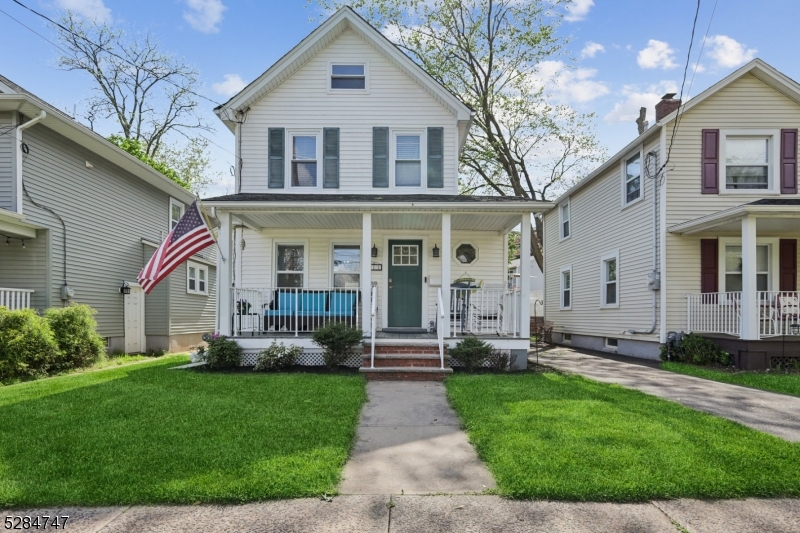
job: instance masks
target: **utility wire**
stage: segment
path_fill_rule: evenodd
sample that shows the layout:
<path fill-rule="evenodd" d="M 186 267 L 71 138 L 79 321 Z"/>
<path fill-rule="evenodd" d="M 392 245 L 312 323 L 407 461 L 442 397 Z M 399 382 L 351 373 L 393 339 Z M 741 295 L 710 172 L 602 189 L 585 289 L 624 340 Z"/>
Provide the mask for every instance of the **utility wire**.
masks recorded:
<path fill-rule="evenodd" d="M 715 2 L 707 28 L 707 29 L 703 38 L 700 51 L 697 60 L 691 81 L 690 82 L 689 89 L 686 97 L 691 94 L 694 79 L 698 69 L 704 48 L 714 17 L 718 3 L 718 0 L 715 0 Z"/>

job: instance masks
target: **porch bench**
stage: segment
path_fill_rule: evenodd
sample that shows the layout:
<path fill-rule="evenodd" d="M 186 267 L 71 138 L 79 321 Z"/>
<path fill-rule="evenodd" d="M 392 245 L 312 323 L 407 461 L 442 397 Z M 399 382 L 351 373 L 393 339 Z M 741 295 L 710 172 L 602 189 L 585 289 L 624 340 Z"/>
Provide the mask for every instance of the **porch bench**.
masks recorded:
<path fill-rule="evenodd" d="M 324 323 L 322 319 L 353 319 L 356 315 L 356 308 L 358 297 L 357 292 L 343 292 L 328 290 L 301 289 L 296 291 L 276 289 L 272 302 L 269 307 L 264 309 L 264 330 L 268 331 L 272 328 L 278 332 L 284 327 L 288 330 L 300 329 L 307 330 Z M 295 319 L 303 321 L 296 323 Z"/>

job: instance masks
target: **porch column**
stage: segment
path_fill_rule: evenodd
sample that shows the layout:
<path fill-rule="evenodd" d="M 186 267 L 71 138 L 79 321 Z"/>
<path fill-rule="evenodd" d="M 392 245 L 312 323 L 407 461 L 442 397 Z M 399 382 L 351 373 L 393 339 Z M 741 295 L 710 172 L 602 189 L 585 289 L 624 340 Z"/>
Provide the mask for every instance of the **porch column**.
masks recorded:
<path fill-rule="evenodd" d="M 757 340 L 759 336 L 759 313 L 757 295 L 756 255 L 757 251 L 756 241 L 757 237 L 755 217 L 749 216 L 742 219 L 742 288 L 741 311 L 741 338 L 747 340 Z"/>
<path fill-rule="evenodd" d="M 218 239 L 217 270 L 217 310 L 217 331 L 222 335 L 232 335 L 232 306 L 231 301 L 232 297 L 231 284 L 231 216 L 229 212 L 217 210 L 217 217 L 220 223 Z"/>
<path fill-rule="evenodd" d="M 371 230 L 372 228 L 371 213 L 362 213 L 362 220 L 361 273 L 362 328 L 366 335 L 371 330 L 371 253 L 372 241 Z"/>
<path fill-rule="evenodd" d="M 443 307 L 445 318 L 441 317 L 441 310 L 437 309 L 438 316 L 436 320 L 437 326 L 444 328 L 445 338 L 452 335 L 450 320 L 450 303 L 451 293 L 450 289 L 451 281 L 451 259 L 452 255 L 451 244 L 451 213 L 443 213 L 441 224 L 442 229 L 441 266 L 441 286 Z"/>
<path fill-rule="evenodd" d="M 519 270 L 520 278 L 520 311 L 519 315 L 520 325 L 520 338 L 530 338 L 530 269 L 531 247 L 531 213 L 524 213 L 521 218 L 520 249 L 520 266 Z"/>

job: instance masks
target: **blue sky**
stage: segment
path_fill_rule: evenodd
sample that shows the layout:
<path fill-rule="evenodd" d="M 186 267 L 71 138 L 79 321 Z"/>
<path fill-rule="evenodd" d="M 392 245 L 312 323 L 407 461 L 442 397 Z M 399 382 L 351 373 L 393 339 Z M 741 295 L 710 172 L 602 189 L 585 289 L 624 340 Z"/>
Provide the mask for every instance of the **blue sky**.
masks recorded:
<path fill-rule="evenodd" d="M 651 0 L 575 0 L 560 31 L 573 39 L 569 47 L 575 61 L 555 60 L 542 67 L 557 80 L 548 88 L 557 100 L 584 112 L 595 111 L 597 137 L 612 155 L 636 136 L 635 118 L 641 105 L 652 109 L 661 94 L 679 89 L 689 43 L 696 0 L 674 0 L 670 3 Z M 184 57 L 202 73 L 202 94 L 222 103 L 245 83 L 254 79 L 310 32 L 317 25 L 308 19 L 314 12 L 304 0 L 141 0 L 131 1 L 101 0 L 22 0 L 31 7 L 54 17 L 66 7 L 88 16 L 108 20 L 132 32 L 149 30 L 158 36 L 165 50 Z M 794 56 L 798 43 L 796 21 L 800 19 L 800 3 L 796 0 L 719 0 L 690 93 L 694 96 L 753 57 L 759 57 L 794 79 L 800 79 L 800 64 Z M 91 81 L 83 74 L 56 69 L 57 49 L 0 12 L 1 73 L 63 110 L 70 110 L 91 94 Z M 208 193 L 224 192 L 232 186 L 228 168 L 233 162 L 233 137 L 213 116 L 211 103 L 203 101 L 204 111 L 219 131 L 207 135 L 220 146 L 211 146 L 215 167 L 223 176 Z M 0 0 L 0 9 L 52 40 L 53 32 L 38 18 L 8 0 Z M 694 66 L 714 8 L 714 0 L 702 0 L 692 61 Z"/>

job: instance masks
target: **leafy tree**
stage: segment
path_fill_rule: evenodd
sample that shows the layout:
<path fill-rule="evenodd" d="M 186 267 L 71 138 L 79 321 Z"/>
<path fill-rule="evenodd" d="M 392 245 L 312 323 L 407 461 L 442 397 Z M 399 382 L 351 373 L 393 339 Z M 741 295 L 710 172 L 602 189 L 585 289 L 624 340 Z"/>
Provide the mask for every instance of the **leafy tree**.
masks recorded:
<path fill-rule="evenodd" d="M 475 119 L 462 155 L 460 168 L 462 193 L 483 193 L 518 196 L 536 200 L 551 200 L 605 155 L 591 130 L 595 115 L 579 113 L 565 105 L 556 105 L 547 90 L 549 80 L 540 65 L 544 62 L 565 54 L 566 39 L 557 33 L 562 17 L 560 11 L 571 0 L 307 0 L 309 4 L 318 3 L 326 13 L 348 4 L 384 34 L 443 85 L 475 110 Z M 532 251 L 538 263 L 542 264 L 542 220 L 537 216 L 532 234 Z"/>
<path fill-rule="evenodd" d="M 157 160 L 149 156 L 139 140 L 126 138 L 118 135 L 112 135 L 107 139 L 117 146 L 135 157 L 185 188 L 189 190 L 189 183 L 183 179 L 177 172 L 162 161 Z"/>

